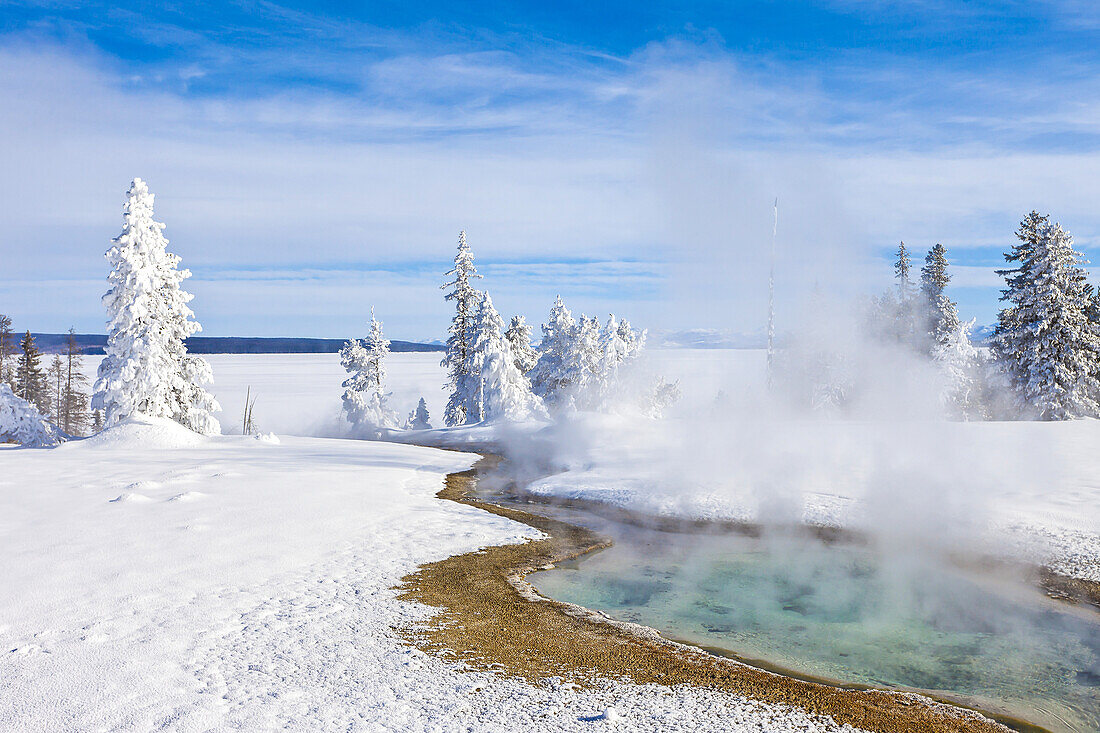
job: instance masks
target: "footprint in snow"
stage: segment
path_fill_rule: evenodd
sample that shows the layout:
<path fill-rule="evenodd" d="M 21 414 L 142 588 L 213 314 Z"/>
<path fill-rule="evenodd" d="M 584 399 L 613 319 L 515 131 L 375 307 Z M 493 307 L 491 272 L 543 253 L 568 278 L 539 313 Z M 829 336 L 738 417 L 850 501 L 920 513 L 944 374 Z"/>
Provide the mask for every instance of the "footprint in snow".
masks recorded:
<path fill-rule="evenodd" d="M 168 501 L 173 502 L 181 501 L 184 502 L 193 501 L 201 498 L 205 496 L 202 492 L 196 491 L 188 491 L 175 495 L 168 499 Z"/>
<path fill-rule="evenodd" d="M 109 501 L 109 503 L 147 503 L 152 501 L 152 499 L 143 495 L 130 492 L 126 492 Z"/>

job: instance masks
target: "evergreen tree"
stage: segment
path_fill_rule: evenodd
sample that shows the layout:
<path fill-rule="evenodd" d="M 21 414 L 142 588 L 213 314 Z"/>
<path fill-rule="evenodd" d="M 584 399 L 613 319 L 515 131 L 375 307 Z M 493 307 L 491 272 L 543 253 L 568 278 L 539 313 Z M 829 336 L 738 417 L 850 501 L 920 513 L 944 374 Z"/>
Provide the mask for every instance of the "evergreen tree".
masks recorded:
<path fill-rule="evenodd" d="M 92 411 L 92 434 L 97 433 L 103 429 L 104 421 L 103 412 L 97 409 Z"/>
<path fill-rule="evenodd" d="M 89 398 L 86 391 L 87 379 L 83 372 L 81 350 L 76 342 L 74 330 L 70 328 L 65 346 L 65 368 L 64 384 L 59 424 L 63 431 L 70 435 L 82 435 L 88 424 L 88 408 Z"/>
<path fill-rule="evenodd" d="M 425 399 L 421 397 L 415 410 L 410 413 L 404 426 L 405 430 L 423 430 L 432 428 L 430 418 Z"/>
<path fill-rule="evenodd" d="M 471 363 L 470 352 L 473 335 L 473 314 L 480 301 L 480 294 L 469 281 L 483 277 L 476 271 L 473 255 L 466 241 L 466 234 L 464 230 L 459 234 L 458 251 L 454 259 L 454 267 L 444 275 L 452 279 L 441 286 L 444 290 L 453 288 L 444 298 L 455 303 L 456 312 L 449 329 L 446 354 L 441 364 L 447 369 L 450 394 L 444 413 L 444 422 L 450 426 L 470 423 L 470 410 L 475 408 L 481 375 L 467 371 Z"/>
<path fill-rule="evenodd" d="M 8 384 L 4 383 L 0 385 L 0 442 L 12 441 L 26 446 L 43 447 L 56 445 L 64 439 L 55 426 L 50 423 L 32 403 L 17 396 Z"/>
<path fill-rule="evenodd" d="M 484 293 L 474 317 L 474 337 L 471 347 L 473 362 L 470 372 L 480 374 L 477 404 L 472 405 L 467 418 L 470 422 L 501 420 L 521 421 L 545 415 L 545 411 L 536 396 L 532 393 L 529 380 L 516 366 L 515 357 L 504 334 L 504 322 L 496 310 L 488 293 Z"/>
<path fill-rule="evenodd" d="M 948 411 L 956 416 L 966 419 L 980 415 L 981 411 L 978 384 L 978 374 L 980 363 L 978 350 L 970 343 L 970 331 L 974 322 L 956 322 L 954 333 L 948 334 L 942 341 L 937 340 L 933 347 L 932 358 L 939 367 L 944 382 L 941 391 L 941 402 Z"/>
<path fill-rule="evenodd" d="M 538 351 L 531 344 L 531 329 L 524 317 L 517 315 L 512 318 L 505 336 L 512 350 L 517 368 L 521 373 L 526 374 L 533 368 L 539 357 Z"/>
<path fill-rule="evenodd" d="M 13 323 L 9 316 L 0 313 L 0 384 L 8 384 L 13 387 L 15 382 L 14 376 L 15 346 L 15 335 L 12 327 Z"/>
<path fill-rule="evenodd" d="M 390 343 L 384 336 L 381 322 L 376 319 L 372 308 L 369 334 L 362 342 L 354 339 L 346 342 L 340 353 L 341 363 L 350 375 L 342 384 L 344 388 L 343 401 L 347 420 L 355 426 L 357 430 L 373 438 L 379 437 L 384 429 L 397 427 L 397 415 L 387 404 L 389 395 L 384 391 L 386 376 L 385 359 L 389 352 Z"/>
<path fill-rule="evenodd" d="M 1100 365 L 1100 337 L 1089 322 L 1090 296 L 1080 258 L 1072 246 L 1072 238 L 1057 224 L 1051 224 L 1048 217 L 1033 211 L 1021 222 L 1017 235 L 1019 242 L 1004 258 L 1016 268 L 997 271 L 1006 279 L 1007 286 L 1001 299 L 1009 304 L 1001 311 L 993 340 L 994 353 L 1005 372 L 1021 406 L 1041 419 L 1066 419 L 1097 415 L 1100 410 L 1095 398 L 1100 392 L 1097 370 Z"/>
<path fill-rule="evenodd" d="M 907 249 L 904 242 L 900 242 L 897 252 L 894 267 L 899 301 L 905 302 L 911 299 L 913 294 L 914 288 L 912 280 L 910 276 L 911 266 L 911 260 Z"/>
<path fill-rule="evenodd" d="M 919 341 L 917 337 L 918 330 L 919 308 L 915 296 L 915 288 L 910 275 L 911 269 L 911 259 L 905 244 L 901 242 L 898 248 L 894 267 L 895 271 L 897 297 L 894 315 L 894 331 L 899 342 L 917 346 Z"/>
<path fill-rule="evenodd" d="M 625 359 L 630 360 L 638 357 L 644 348 L 647 337 L 647 331 L 643 330 L 639 332 L 634 330 L 626 319 L 622 319 L 618 325 L 618 335 L 625 347 Z"/>
<path fill-rule="evenodd" d="M 183 340 L 201 330 L 188 304 L 193 296 L 180 287 L 191 272 L 179 269 L 180 257 L 166 252 L 167 240 L 163 234 L 164 224 L 153 220 L 154 197 L 140 177 L 132 182 L 124 212 L 124 228 L 105 255 L 112 268 L 108 278 L 111 288 L 102 298 L 108 314 L 108 339 L 105 358 L 100 363 L 92 406 L 105 412 L 106 425 L 113 425 L 137 413 L 169 418 L 197 432 L 210 435 L 221 429 L 212 414 L 221 408 L 202 385 L 213 380 L 207 361 L 187 353 Z"/>
<path fill-rule="evenodd" d="M 555 403 L 566 384 L 567 377 L 565 365 L 577 325 L 570 312 L 559 295 L 550 311 L 548 322 L 542 325 L 543 338 L 539 348 L 539 357 L 530 374 L 534 393 L 550 404 Z"/>
<path fill-rule="evenodd" d="M 928 337 L 929 348 L 934 351 L 936 347 L 952 342 L 958 342 L 960 323 L 956 304 L 947 297 L 945 290 L 950 278 L 946 256 L 946 249 L 940 244 L 936 244 L 927 254 L 921 273 L 921 292 L 923 297 L 924 319 L 924 330 Z"/>
<path fill-rule="evenodd" d="M 38 411 L 44 414 L 48 414 L 50 405 L 50 398 L 47 378 L 41 366 L 41 353 L 37 347 L 31 333 L 27 331 L 21 341 L 21 353 L 17 360 L 15 379 L 16 385 L 15 392 L 18 397 L 35 406 Z"/>
<path fill-rule="evenodd" d="M 56 424 L 61 425 L 62 402 L 65 370 L 60 354 L 54 354 L 47 372 L 48 380 L 49 410 L 47 416 Z"/>

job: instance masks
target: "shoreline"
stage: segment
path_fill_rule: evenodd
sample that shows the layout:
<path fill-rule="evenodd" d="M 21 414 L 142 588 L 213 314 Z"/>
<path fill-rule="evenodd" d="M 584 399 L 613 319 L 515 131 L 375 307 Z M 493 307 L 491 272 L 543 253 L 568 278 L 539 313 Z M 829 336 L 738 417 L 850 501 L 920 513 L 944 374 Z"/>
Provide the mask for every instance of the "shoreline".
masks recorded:
<path fill-rule="evenodd" d="M 539 529 L 547 537 L 515 545 L 492 547 L 425 565 L 402 579 L 398 597 L 441 609 L 428 623 L 399 631 L 412 645 L 484 671 L 496 671 L 537 683 L 556 677 L 585 687 L 609 679 L 668 686 L 686 684 L 727 692 L 773 704 L 788 705 L 869 731 L 1042 731 L 1046 729 L 1013 718 L 991 715 L 917 693 L 835 685 L 788 676 L 663 637 L 648 627 L 617 621 L 589 609 L 544 598 L 524 579 L 527 574 L 611 545 L 591 530 L 550 518 L 473 498 L 479 474 L 499 464 L 499 457 L 485 455 L 472 470 L 448 475 L 438 497 L 484 510 Z"/>

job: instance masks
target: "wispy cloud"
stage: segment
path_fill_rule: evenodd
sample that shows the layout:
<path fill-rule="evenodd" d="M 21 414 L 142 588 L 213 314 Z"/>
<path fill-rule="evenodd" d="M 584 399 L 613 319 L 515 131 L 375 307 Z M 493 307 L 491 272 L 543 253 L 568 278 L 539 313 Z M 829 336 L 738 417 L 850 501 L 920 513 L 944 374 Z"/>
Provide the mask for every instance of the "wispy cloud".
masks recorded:
<path fill-rule="evenodd" d="M 1033 206 L 1054 213 L 1088 249 L 1100 234 L 1100 127 L 1091 100 L 1100 97 L 1095 53 L 1079 46 L 1052 56 L 1038 43 L 1021 52 L 984 42 L 950 55 L 919 52 L 910 36 L 902 48 L 848 44 L 811 61 L 789 49 L 737 49 L 717 31 L 679 32 L 623 50 L 513 30 L 434 22 L 399 28 L 260 3 L 212 17 L 169 12 L 137 24 L 124 8 L 74 21 L 76 10 L 53 6 L 34 22 L 8 26 L 0 48 L 0 162 L 0 247 L 10 282 L 0 307 L 49 328 L 99 321 L 98 288 L 85 287 L 119 225 L 122 191 L 134 174 L 150 179 L 173 247 L 196 272 L 192 282 L 210 331 L 246 333 L 284 326 L 336 335 L 357 327 L 368 301 L 385 306 L 387 325 L 399 335 L 441 333 L 447 310 L 438 300 L 438 271 L 446 267 L 458 229 L 466 228 L 501 307 L 536 317 L 556 291 L 576 299 L 579 311 L 643 313 L 656 326 L 753 328 L 762 318 L 773 196 L 781 197 L 780 290 L 791 301 L 817 282 L 849 293 L 877 286 L 885 252 L 899 240 L 995 255 L 1010 241 L 1017 219 Z M 32 283 L 59 280 L 74 283 L 70 317 L 27 293 Z M 863 2 L 835 6 L 873 30 L 889 21 L 880 9 Z M 994 293 L 964 301 L 963 309 L 987 319 L 995 308 Z M 927 24 L 939 9 L 915 1 L 905 11 Z M 956 283 L 992 287 L 969 263 Z M 972 6 L 957 25 L 980 24 L 988 7 Z M 1088 14 L 1066 4 L 1050 22 Z M 1040 58 L 1042 73 L 1020 68 Z"/>

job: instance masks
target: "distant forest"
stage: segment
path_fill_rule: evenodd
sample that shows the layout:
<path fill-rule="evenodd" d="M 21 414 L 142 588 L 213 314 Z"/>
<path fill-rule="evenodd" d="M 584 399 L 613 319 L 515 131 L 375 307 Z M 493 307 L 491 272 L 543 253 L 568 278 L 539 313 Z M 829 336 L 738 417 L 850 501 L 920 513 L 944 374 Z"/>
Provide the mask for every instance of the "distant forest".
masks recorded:
<path fill-rule="evenodd" d="M 272 354 L 295 353 L 338 353 L 347 339 L 238 337 L 205 337 L 193 336 L 185 340 L 187 351 L 193 354 Z M 32 333 L 33 338 L 41 352 L 51 354 L 64 352 L 68 334 Z M 106 342 L 106 334 L 75 334 L 76 343 L 84 355 L 103 355 Z M 441 352 L 447 350 L 444 345 L 392 340 L 390 350 L 394 352 Z"/>

